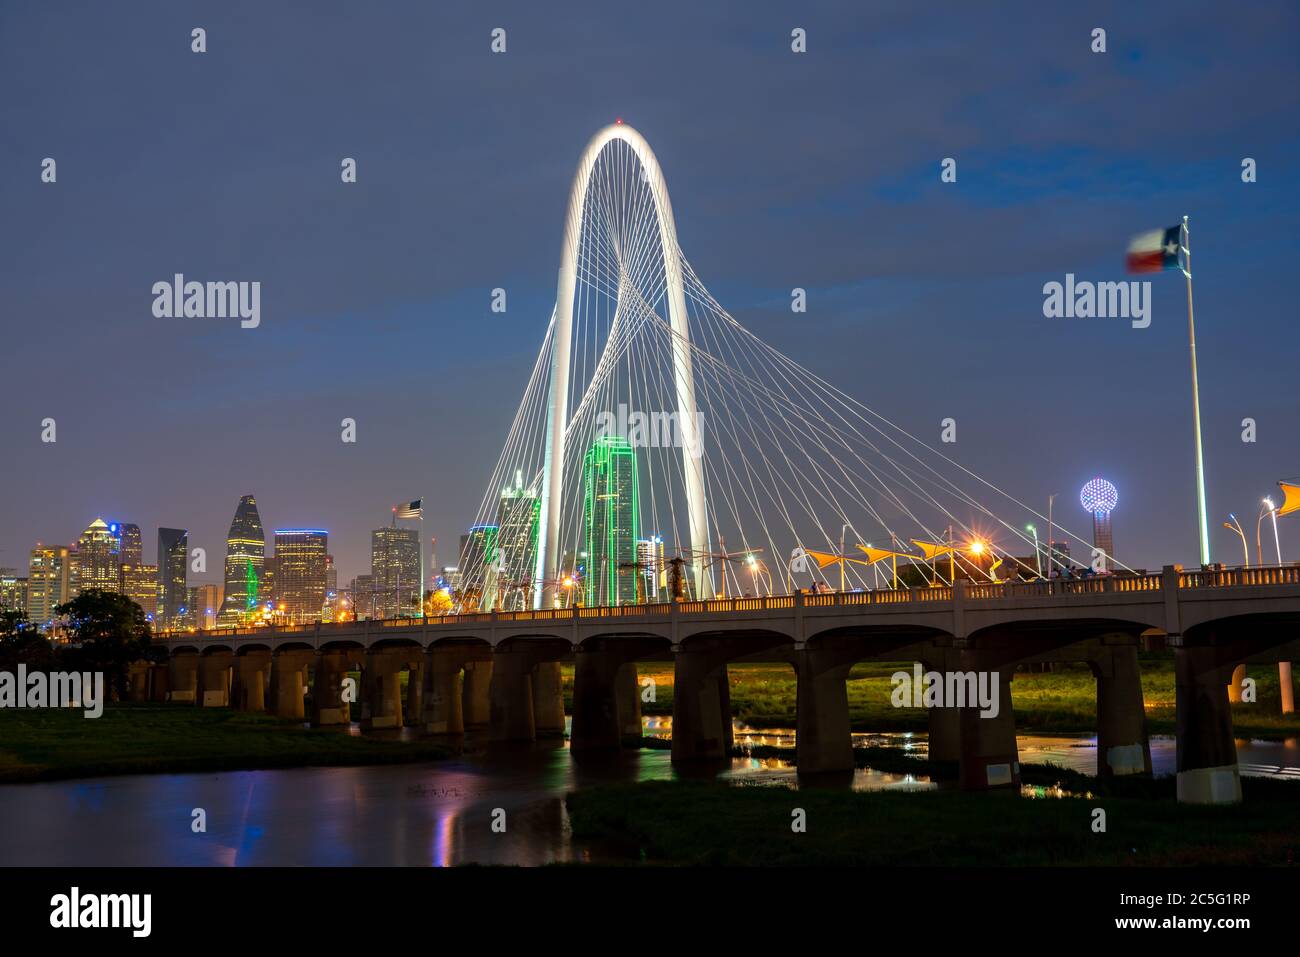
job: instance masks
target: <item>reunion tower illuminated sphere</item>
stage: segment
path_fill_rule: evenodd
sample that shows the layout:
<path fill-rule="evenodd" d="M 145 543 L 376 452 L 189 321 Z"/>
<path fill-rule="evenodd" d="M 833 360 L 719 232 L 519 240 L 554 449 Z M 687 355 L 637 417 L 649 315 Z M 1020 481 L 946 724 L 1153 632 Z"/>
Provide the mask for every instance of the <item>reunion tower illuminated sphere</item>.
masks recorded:
<path fill-rule="evenodd" d="M 1093 515 L 1093 546 L 1104 553 L 1108 566 L 1113 554 L 1113 537 L 1110 517 L 1117 504 L 1118 496 L 1116 486 L 1101 477 L 1096 477 L 1085 484 L 1080 493 L 1080 501 L 1083 507 Z"/>

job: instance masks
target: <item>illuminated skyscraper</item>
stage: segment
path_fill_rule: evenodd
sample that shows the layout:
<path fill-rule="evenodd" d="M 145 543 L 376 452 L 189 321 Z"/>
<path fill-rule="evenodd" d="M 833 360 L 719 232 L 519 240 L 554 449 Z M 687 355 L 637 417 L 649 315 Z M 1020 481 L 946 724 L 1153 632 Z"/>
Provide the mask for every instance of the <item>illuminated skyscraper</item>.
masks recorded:
<path fill-rule="evenodd" d="M 350 610 L 355 616 L 357 620 L 366 620 L 380 617 L 380 608 L 374 585 L 374 579 L 372 575 L 361 575 L 355 577 L 352 581 L 347 598 L 350 605 Z"/>
<path fill-rule="evenodd" d="M 218 627 L 225 627 L 239 624 L 258 602 L 260 594 L 260 585 L 265 563 L 265 538 L 254 496 L 246 495 L 241 498 L 228 534 L 224 576 L 224 590 L 222 606 L 218 616 Z"/>
<path fill-rule="evenodd" d="M 638 516 L 638 486 L 635 451 L 624 438 L 606 435 L 599 437 L 584 456 L 583 473 L 584 506 L 583 515 L 586 558 L 585 602 L 588 606 L 634 604 L 637 597 L 636 547 Z"/>
<path fill-rule="evenodd" d="M 514 486 L 503 489 L 498 508 L 497 545 L 499 556 L 495 564 L 498 570 L 497 586 L 501 596 L 500 606 L 502 610 L 522 610 L 533 607 L 532 597 L 535 586 L 538 524 L 540 501 L 535 489 L 523 488 L 522 475 L 517 473 Z"/>
<path fill-rule="evenodd" d="M 140 527 L 136 524 L 114 522 L 108 527 L 119 540 L 119 562 L 124 565 L 129 564 L 138 566 L 143 563 L 143 556 L 142 539 Z"/>
<path fill-rule="evenodd" d="M 186 530 L 159 527 L 158 532 L 158 606 L 155 620 L 161 627 L 177 628 L 182 626 L 180 609 L 188 605 L 187 589 L 188 543 Z"/>
<path fill-rule="evenodd" d="M 120 541 L 116 531 L 100 518 L 96 518 L 82 534 L 78 542 L 76 557 L 78 582 L 77 587 L 79 593 L 94 589 L 111 592 L 121 592 L 120 561 Z"/>
<path fill-rule="evenodd" d="M 663 540 L 659 535 L 652 538 L 638 540 L 636 557 L 637 571 L 641 578 L 641 601 L 657 602 L 667 599 L 660 596 L 661 588 L 666 588 L 666 570 Z"/>
<path fill-rule="evenodd" d="M 39 544 L 30 552 L 27 597 L 27 616 L 33 623 L 43 628 L 55 617 L 54 607 L 71 599 L 76 589 L 76 571 L 75 554 L 70 548 L 59 546 L 45 546 Z"/>
<path fill-rule="evenodd" d="M 414 529 L 399 528 L 394 525 L 372 531 L 372 577 L 378 605 L 378 617 L 389 618 L 413 617 L 419 614 L 422 595 L 419 532 Z"/>
<path fill-rule="evenodd" d="M 275 590 L 277 611 L 283 605 L 283 617 L 290 623 L 297 624 L 320 621 L 325 603 L 328 531 L 316 529 L 282 529 L 275 531 Z"/>
<path fill-rule="evenodd" d="M 139 605 L 150 622 L 157 625 L 157 610 L 158 587 L 157 566 L 152 564 L 135 564 L 123 563 L 120 567 L 120 586 L 118 591 Z"/>

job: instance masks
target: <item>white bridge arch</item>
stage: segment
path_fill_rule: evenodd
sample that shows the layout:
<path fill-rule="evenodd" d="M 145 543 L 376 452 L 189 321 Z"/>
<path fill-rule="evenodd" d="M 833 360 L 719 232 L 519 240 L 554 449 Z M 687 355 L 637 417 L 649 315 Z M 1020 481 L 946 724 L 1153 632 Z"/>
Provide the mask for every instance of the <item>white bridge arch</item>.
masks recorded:
<path fill-rule="evenodd" d="M 546 416 L 546 453 L 543 468 L 536 577 L 544 586 L 534 591 L 534 607 L 550 607 L 555 601 L 560 559 L 560 530 L 564 485 L 574 301 L 577 288 L 578 254 L 593 171 L 603 152 L 614 142 L 624 142 L 636 156 L 653 199 L 663 263 L 669 320 L 673 334 L 673 371 L 680 428 L 690 430 L 680 445 L 694 578 L 705 598 L 713 595 L 701 556 L 708 551 L 709 541 L 702 456 L 690 454 L 697 441 L 698 415 L 691 361 L 689 324 L 682 279 L 681 257 L 670 198 L 658 160 L 646 139 L 636 130 L 620 121 L 606 127 L 593 136 L 582 153 L 570 192 L 562 246 L 555 312 L 554 340 Z"/>

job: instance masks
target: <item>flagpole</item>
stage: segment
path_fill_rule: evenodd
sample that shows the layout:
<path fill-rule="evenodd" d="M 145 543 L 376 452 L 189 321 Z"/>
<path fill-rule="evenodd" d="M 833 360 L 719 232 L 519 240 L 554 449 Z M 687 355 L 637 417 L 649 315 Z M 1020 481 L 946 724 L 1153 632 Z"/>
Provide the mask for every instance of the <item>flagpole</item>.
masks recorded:
<path fill-rule="evenodd" d="M 1193 307 L 1192 274 L 1190 268 L 1190 257 L 1188 216 L 1184 215 L 1180 243 L 1184 253 L 1184 264 L 1181 269 L 1186 277 L 1193 407 L 1193 420 L 1195 436 L 1196 471 L 1200 557 L 1201 565 L 1208 565 L 1210 561 L 1205 481 L 1204 475 L 1202 433 L 1201 425 Z"/>

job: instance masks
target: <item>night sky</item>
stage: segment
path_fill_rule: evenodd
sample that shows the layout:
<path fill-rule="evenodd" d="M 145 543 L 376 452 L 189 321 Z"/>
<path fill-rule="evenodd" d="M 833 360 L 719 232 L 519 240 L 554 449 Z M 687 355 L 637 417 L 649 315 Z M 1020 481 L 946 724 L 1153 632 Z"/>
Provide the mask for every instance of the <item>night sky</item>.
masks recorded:
<path fill-rule="evenodd" d="M 1128 238 L 1190 215 L 1213 559 L 1239 563 L 1240 541 L 1218 526 L 1235 509 L 1251 537 L 1259 500 L 1300 471 L 1294 306 L 1300 174 L 1300 17 L 1294 4 L 1041 4 L 538 3 L 8 2 L 0 6 L 0 373 L 3 386 L 0 565 L 24 569 L 35 541 L 71 543 L 96 515 L 141 524 L 151 562 L 159 525 L 182 527 L 209 552 L 208 581 L 220 580 L 226 531 L 241 493 L 256 494 L 265 528 L 327 527 L 342 582 L 369 569 L 369 530 L 388 522 L 390 505 L 424 495 L 440 564 L 455 562 L 455 540 L 473 518 L 545 329 L 555 291 L 564 208 L 577 157 L 592 133 L 619 116 L 646 135 L 665 170 L 684 254 L 727 310 L 771 344 L 932 444 L 945 416 L 958 419 L 958 442 L 944 453 L 1040 509 L 1056 491 L 1058 520 L 1087 535 L 1077 489 L 1098 472 L 1119 486 L 1115 552 L 1131 566 L 1197 561 L 1185 289 L 1180 273 L 1153 275 L 1152 325 L 1043 317 L 1045 281 L 1121 279 Z M 244 330 L 235 319 L 155 319 L 151 286 L 180 272 L 192 279 L 261 281 L 261 327 Z M 1300 519 L 1282 519 L 1283 557 L 1300 559 Z M 808 313 L 790 313 L 790 288 L 808 289 Z M 340 160 L 357 158 L 359 183 L 340 183 Z M 958 183 L 939 182 L 942 158 L 957 158 Z M 490 312 L 490 290 L 508 289 L 508 313 Z M 507 54 L 490 53 L 490 30 L 507 29 Z M 340 442 L 341 418 L 357 419 L 358 443 Z M 808 53 L 790 52 L 792 28 L 807 29 Z M 40 182 L 42 158 L 57 159 L 57 184 Z M 207 29 L 208 53 L 190 52 L 194 26 Z M 1107 53 L 1090 52 L 1092 28 L 1107 29 Z M 1258 183 L 1241 182 L 1242 158 L 1258 161 Z M 1258 421 L 1258 442 L 1241 442 L 1242 418 Z M 41 443 L 43 418 L 57 420 L 57 443 Z"/>

